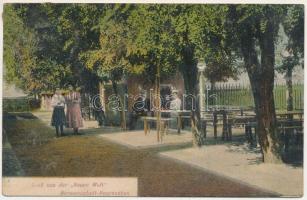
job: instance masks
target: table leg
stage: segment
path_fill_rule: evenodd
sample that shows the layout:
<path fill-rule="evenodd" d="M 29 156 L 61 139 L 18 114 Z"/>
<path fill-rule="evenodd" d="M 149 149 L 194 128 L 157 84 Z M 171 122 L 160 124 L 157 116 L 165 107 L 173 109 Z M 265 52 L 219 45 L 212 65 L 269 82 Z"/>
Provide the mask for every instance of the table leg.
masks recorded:
<path fill-rule="evenodd" d="M 147 121 L 145 117 L 144 119 L 144 130 L 146 136 L 147 134 Z"/>
<path fill-rule="evenodd" d="M 157 132 L 157 140 L 159 143 L 160 139 L 160 135 L 161 127 L 161 122 L 160 124 L 157 120 L 157 126 L 156 124 Z"/>
<path fill-rule="evenodd" d="M 206 132 L 207 124 L 206 120 L 201 120 L 201 131 L 204 136 L 205 139 L 206 137 Z"/>
<path fill-rule="evenodd" d="M 228 125 L 228 129 L 229 139 L 231 142 L 232 138 L 232 124 L 230 123 Z"/>
<path fill-rule="evenodd" d="M 213 120 L 214 134 L 214 138 L 217 139 L 217 115 L 215 112 L 213 115 Z"/>
<path fill-rule="evenodd" d="M 163 121 L 161 121 L 161 125 L 160 123 L 161 127 L 160 132 L 160 140 L 162 143 L 164 134 L 165 128 L 165 122 Z"/>
<path fill-rule="evenodd" d="M 224 140 L 226 136 L 226 139 L 228 139 L 227 128 L 228 130 L 227 125 L 227 120 L 226 115 L 227 114 L 223 113 L 223 129 L 222 136 L 222 140 Z"/>
<path fill-rule="evenodd" d="M 181 126 L 181 115 L 179 114 L 177 118 L 177 133 L 180 134 L 181 128 L 182 124 Z"/>
<path fill-rule="evenodd" d="M 255 134 L 254 135 L 255 140 L 255 144 L 258 148 L 259 145 L 258 144 L 259 137 L 258 139 L 257 132 L 257 126 L 258 125 L 254 126 L 254 130 Z"/>
<path fill-rule="evenodd" d="M 248 139 L 250 144 L 253 145 L 253 141 L 252 130 L 252 126 L 250 125 L 247 126 L 248 134 Z"/>

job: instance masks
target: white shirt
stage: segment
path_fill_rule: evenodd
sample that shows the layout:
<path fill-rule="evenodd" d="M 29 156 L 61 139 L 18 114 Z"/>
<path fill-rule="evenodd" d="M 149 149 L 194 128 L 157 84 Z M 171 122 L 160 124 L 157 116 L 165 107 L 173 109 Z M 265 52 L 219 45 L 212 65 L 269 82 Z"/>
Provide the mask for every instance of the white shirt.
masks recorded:
<path fill-rule="evenodd" d="M 53 107 L 57 106 L 61 106 L 64 107 L 65 105 L 65 98 L 61 95 L 54 94 L 51 101 L 51 106 Z"/>

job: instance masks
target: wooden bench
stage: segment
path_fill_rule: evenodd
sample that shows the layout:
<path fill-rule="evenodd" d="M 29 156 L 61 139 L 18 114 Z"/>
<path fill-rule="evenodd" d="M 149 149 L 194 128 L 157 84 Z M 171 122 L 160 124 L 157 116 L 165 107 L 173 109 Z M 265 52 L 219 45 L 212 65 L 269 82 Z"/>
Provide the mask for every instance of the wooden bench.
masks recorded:
<path fill-rule="evenodd" d="M 288 119 L 286 120 L 281 120 L 278 122 L 279 126 L 279 130 L 280 130 L 284 139 L 284 148 L 286 152 L 288 151 L 291 135 L 295 134 L 296 136 L 296 144 L 299 144 L 300 141 L 304 141 L 302 140 L 303 136 L 303 121 L 302 119 L 296 120 L 298 119 Z"/>

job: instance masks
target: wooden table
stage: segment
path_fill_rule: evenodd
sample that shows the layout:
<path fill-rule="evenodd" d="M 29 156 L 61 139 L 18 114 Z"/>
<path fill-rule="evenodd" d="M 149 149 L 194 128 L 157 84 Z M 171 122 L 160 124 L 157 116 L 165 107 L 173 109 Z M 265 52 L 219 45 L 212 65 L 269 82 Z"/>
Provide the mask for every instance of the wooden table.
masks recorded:
<path fill-rule="evenodd" d="M 240 116 L 242 115 L 237 115 L 236 117 L 235 115 L 230 126 L 237 125 L 243 125 L 245 129 L 245 134 L 248 141 L 252 146 L 254 142 L 254 139 L 257 140 L 256 134 L 257 130 L 257 125 L 256 116 L 254 115 L 246 115 Z M 253 132 L 252 130 L 254 127 L 254 138 L 253 136 Z"/>
<path fill-rule="evenodd" d="M 286 153 L 288 150 L 290 137 L 295 133 L 296 133 L 296 144 L 298 144 L 300 140 L 301 141 L 302 141 L 303 131 L 303 119 L 279 119 L 278 122 L 279 129 L 281 132 L 284 138 L 284 146 Z"/>
<path fill-rule="evenodd" d="M 208 113 L 212 114 L 212 119 L 203 118 L 202 121 L 204 121 L 204 125 L 206 130 L 207 122 L 212 120 L 213 124 L 214 132 L 214 137 L 216 140 L 217 136 L 217 131 L 218 115 L 222 115 L 223 127 L 222 136 L 222 140 L 224 140 L 226 136 L 227 141 L 232 139 L 232 132 L 230 124 L 228 115 L 229 111 L 227 110 L 215 110 L 213 111 L 207 111 L 204 113 Z"/>
<path fill-rule="evenodd" d="M 185 110 L 162 110 L 161 113 L 170 113 L 168 114 L 174 113 L 178 114 L 177 119 L 177 133 L 180 134 L 182 127 L 182 118 L 189 118 L 189 119 L 191 118 L 190 113 L 191 115 L 191 111 Z M 188 116 L 184 116 L 184 114 L 189 114 Z"/>
<path fill-rule="evenodd" d="M 301 111 L 293 111 L 277 112 L 276 115 L 278 117 L 283 118 L 287 117 L 288 119 L 289 117 L 292 118 L 295 116 L 296 116 L 300 117 L 298 118 L 302 120 L 303 118 L 304 112 L 303 110 Z"/>
<path fill-rule="evenodd" d="M 242 115 L 237 115 L 233 117 L 232 123 L 233 125 L 237 124 L 241 124 L 243 125 L 249 122 L 255 122 L 256 120 L 256 116 L 254 115 L 246 115 L 240 116 Z"/>
<path fill-rule="evenodd" d="M 158 131 L 157 132 L 157 142 L 162 141 L 163 137 L 163 135 L 165 135 L 168 129 L 168 121 L 172 120 L 169 118 L 160 118 L 160 123 L 161 121 L 159 128 L 160 126 L 160 130 Z M 157 117 L 156 117 L 145 116 L 140 119 L 143 119 L 144 123 L 144 132 L 146 136 L 150 131 L 150 126 L 149 122 L 152 121 L 157 122 Z"/>

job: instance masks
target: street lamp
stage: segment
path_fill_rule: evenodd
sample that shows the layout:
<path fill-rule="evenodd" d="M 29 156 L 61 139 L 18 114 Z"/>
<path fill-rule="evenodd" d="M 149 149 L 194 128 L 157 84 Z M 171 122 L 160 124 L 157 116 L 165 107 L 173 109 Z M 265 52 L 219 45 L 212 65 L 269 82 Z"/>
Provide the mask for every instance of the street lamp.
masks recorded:
<path fill-rule="evenodd" d="M 197 65 L 198 71 L 198 72 L 202 72 L 200 73 L 204 72 L 204 71 L 206 67 L 206 66 L 205 62 L 200 61 L 200 63 L 199 61 Z"/>
<path fill-rule="evenodd" d="M 204 116 L 204 112 L 203 114 L 204 108 L 204 103 L 205 105 L 204 98 L 205 100 L 204 88 L 204 84 L 205 80 L 204 73 L 206 66 L 205 62 L 201 61 L 199 61 L 197 65 L 198 70 L 199 74 L 199 95 L 200 97 L 199 102 L 201 118 L 205 117 Z"/>

